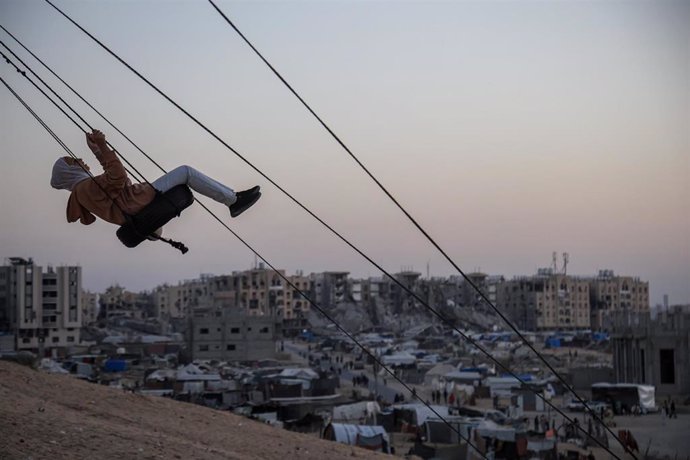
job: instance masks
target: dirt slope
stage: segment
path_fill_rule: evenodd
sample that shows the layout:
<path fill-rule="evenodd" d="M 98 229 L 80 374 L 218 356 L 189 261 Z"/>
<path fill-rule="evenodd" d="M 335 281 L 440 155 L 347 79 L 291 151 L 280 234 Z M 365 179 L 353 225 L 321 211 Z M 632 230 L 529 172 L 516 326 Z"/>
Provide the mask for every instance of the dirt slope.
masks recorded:
<path fill-rule="evenodd" d="M 71 377 L 44 373 L 6 361 L 0 361 L 0 459 L 151 459 L 282 459 L 388 459 L 392 457 L 271 427 L 233 414 L 161 398 L 136 395 L 81 381 Z"/>

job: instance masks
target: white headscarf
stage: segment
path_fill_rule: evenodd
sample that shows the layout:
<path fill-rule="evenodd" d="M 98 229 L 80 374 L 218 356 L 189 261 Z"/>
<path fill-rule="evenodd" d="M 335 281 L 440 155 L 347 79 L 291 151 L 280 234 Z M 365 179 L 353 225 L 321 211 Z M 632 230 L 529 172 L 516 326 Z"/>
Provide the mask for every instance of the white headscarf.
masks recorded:
<path fill-rule="evenodd" d="M 72 190 L 76 184 L 90 177 L 88 173 L 83 168 L 77 164 L 71 165 L 66 162 L 64 157 L 58 159 L 55 163 L 52 170 L 51 182 L 50 183 L 53 188 L 60 189 Z"/>

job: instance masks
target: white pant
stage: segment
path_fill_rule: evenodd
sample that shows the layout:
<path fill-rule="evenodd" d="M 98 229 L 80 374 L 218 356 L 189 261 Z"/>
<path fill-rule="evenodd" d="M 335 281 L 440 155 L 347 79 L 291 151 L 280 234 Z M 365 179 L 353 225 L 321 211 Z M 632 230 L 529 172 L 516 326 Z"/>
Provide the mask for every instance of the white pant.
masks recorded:
<path fill-rule="evenodd" d="M 178 185 L 184 184 L 188 186 L 193 190 L 216 201 L 229 206 L 236 202 L 236 196 L 233 190 L 187 165 L 183 165 L 178 167 L 162 176 L 150 184 L 157 190 L 164 193 Z"/>

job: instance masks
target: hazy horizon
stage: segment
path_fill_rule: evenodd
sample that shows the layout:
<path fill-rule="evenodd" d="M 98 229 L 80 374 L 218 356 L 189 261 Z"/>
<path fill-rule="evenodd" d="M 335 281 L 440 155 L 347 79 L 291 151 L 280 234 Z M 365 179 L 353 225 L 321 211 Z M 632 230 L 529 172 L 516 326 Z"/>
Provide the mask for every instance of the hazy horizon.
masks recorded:
<path fill-rule="evenodd" d="M 466 273 L 478 269 L 491 275 L 530 275 L 551 264 L 552 251 L 570 253 L 569 273 L 591 277 L 602 268 L 649 281 L 651 306 L 668 294 L 672 303 L 690 303 L 690 33 L 690 1 L 559 2 L 221 2 L 217 4 Z M 60 0 L 56 4 L 243 155 L 391 273 L 407 266 L 436 277 L 457 274 L 206 2 L 97 2 Z M 166 169 L 187 163 L 239 190 L 260 183 L 264 194 L 257 206 L 235 220 L 219 203 L 202 200 L 275 266 L 289 272 L 349 271 L 354 277 L 381 276 L 376 269 L 340 241 L 43 2 L 8 0 L 0 3 L 0 22 Z M 221 274 L 252 267 L 256 256 L 196 205 L 166 227 L 165 235 L 186 242 L 191 252 L 183 256 L 166 245 L 149 243 L 127 250 L 115 237 L 116 227 L 100 221 L 88 227 L 64 220 L 68 193 L 51 189 L 48 181 L 53 160 L 65 153 L 4 87 L 0 87 L 0 145 L 5 176 L 0 186 L 0 257 L 31 257 L 40 265 L 82 265 L 85 289 L 100 291 L 115 282 L 134 292 L 208 273 Z M 74 151 L 98 171 L 79 131 L 4 61 L 1 75 Z M 1 30 L 2 40 L 96 127 L 151 181 L 161 174 L 154 166 L 50 76 Z"/>

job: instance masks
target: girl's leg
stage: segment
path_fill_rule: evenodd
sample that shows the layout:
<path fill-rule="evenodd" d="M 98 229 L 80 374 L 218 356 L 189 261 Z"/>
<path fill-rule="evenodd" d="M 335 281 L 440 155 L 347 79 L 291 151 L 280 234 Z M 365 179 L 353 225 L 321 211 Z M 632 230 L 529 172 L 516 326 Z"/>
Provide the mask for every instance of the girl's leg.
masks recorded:
<path fill-rule="evenodd" d="M 182 165 L 162 176 L 151 184 L 154 188 L 163 193 L 178 185 L 184 184 L 189 186 L 193 190 L 216 201 L 229 206 L 235 203 L 237 199 L 235 192 L 230 188 L 205 175 L 197 170 L 187 165 Z"/>

